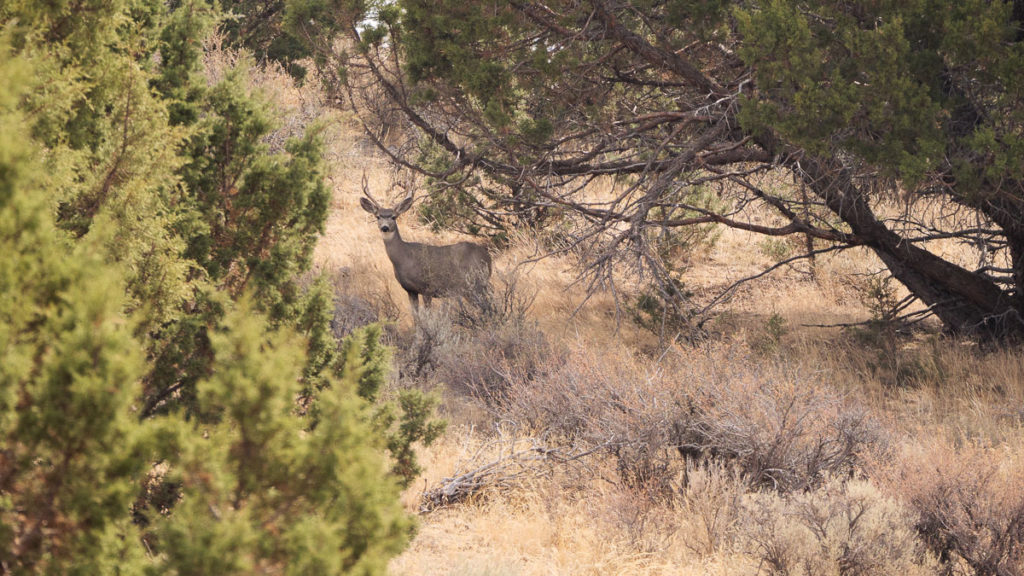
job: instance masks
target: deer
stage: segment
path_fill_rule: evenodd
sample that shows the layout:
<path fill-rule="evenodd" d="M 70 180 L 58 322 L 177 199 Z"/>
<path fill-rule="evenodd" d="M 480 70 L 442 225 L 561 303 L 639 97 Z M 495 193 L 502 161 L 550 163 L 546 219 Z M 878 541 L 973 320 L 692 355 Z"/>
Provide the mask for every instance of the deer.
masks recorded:
<path fill-rule="evenodd" d="M 411 191 L 401 202 L 391 209 L 384 208 L 370 195 L 364 175 L 363 184 L 363 197 L 359 198 L 361 207 L 375 217 L 384 242 L 386 252 L 393 266 L 396 279 L 407 293 L 414 317 L 419 309 L 419 296 L 423 297 L 424 306 L 429 308 L 433 298 L 471 295 L 482 296 L 488 292 L 492 265 L 490 254 L 484 246 L 469 242 L 440 246 L 402 240 L 397 224 L 397 218 L 412 207 L 415 198 Z"/>

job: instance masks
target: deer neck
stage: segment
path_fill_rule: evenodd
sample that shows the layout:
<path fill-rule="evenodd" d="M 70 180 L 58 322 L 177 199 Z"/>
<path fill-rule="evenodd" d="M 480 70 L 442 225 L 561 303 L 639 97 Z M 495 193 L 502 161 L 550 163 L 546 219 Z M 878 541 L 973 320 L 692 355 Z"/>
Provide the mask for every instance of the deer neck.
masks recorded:
<path fill-rule="evenodd" d="M 401 252 L 402 248 L 407 243 L 402 239 L 397 227 L 394 231 L 382 234 L 387 254 L 393 261 L 397 254 Z"/>

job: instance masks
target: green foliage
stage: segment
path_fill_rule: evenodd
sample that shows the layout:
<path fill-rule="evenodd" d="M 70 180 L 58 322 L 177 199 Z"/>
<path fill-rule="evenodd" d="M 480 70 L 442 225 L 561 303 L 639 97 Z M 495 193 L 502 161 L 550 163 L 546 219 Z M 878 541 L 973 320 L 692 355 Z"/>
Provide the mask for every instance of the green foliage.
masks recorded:
<path fill-rule="evenodd" d="M 448 422 L 434 418 L 436 409 L 440 402 L 438 394 L 428 393 L 415 389 L 406 389 L 399 392 L 397 405 L 390 403 L 382 405 L 375 416 L 375 423 L 386 438 L 386 446 L 391 455 L 393 462 L 391 471 L 403 488 L 408 486 L 422 471 L 417 459 L 415 448 L 417 443 L 427 447 L 443 434 Z"/>
<path fill-rule="evenodd" d="M 305 45 L 289 33 L 285 25 L 286 2 L 282 0 L 223 0 L 221 4 L 226 16 L 221 27 L 229 46 L 248 49 L 261 61 L 274 61 L 280 63 L 295 79 L 300 80 L 305 78 L 307 71 L 303 61 L 309 54 Z"/>
<path fill-rule="evenodd" d="M 780 238 L 770 237 L 758 243 L 758 248 L 760 252 L 773 261 L 780 261 L 790 257 L 793 251 L 794 247 L 788 239 L 784 238 Z"/>
<path fill-rule="evenodd" d="M 466 87 L 469 94 L 482 100 L 484 109 L 493 101 L 498 108 L 504 107 L 509 78 L 501 62 L 487 61 L 473 57 L 472 47 L 475 42 L 493 33 L 495 29 L 512 24 L 507 12 L 484 4 L 445 0 L 439 3 L 420 0 L 410 0 L 399 3 L 404 10 L 402 20 L 408 52 L 406 67 L 414 83 L 434 77 L 447 77 Z"/>
<path fill-rule="evenodd" d="M 318 35 L 329 37 L 346 30 L 349 25 L 366 21 L 368 14 L 368 2 L 364 0 L 285 0 L 284 30 L 296 37 L 315 43 L 319 40 Z M 308 43 L 304 47 L 310 47 Z"/>
<path fill-rule="evenodd" d="M 182 243 L 170 233 L 171 216 L 163 190 L 182 162 L 175 151 L 182 135 L 167 123 L 166 104 L 149 90 L 149 59 L 156 45 L 152 6 L 141 3 L 133 9 L 117 3 L 92 13 L 80 4 L 32 8 L 20 6 L 14 11 L 19 20 L 10 24 L 22 57 L 30 61 L 35 76 L 28 81 L 23 108 L 28 111 L 32 137 L 48 150 L 43 158 L 46 202 L 58 206 L 59 226 L 82 238 L 90 232 L 96 219 L 104 221 L 110 241 L 102 243 L 108 259 L 126 264 L 129 306 L 148 312 L 139 327 L 142 332 L 173 318 L 186 290 L 183 284 L 188 265 L 178 257 Z M 55 26 L 62 32 L 53 38 L 54 28 L 33 29 L 29 24 Z M 81 46 L 90 37 L 103 46 Z"/>
<path fill-rule="evenodd" d="M 343 340 L 340 346 L 339 363 L 335 370 L 339 376 L 356 382 L 358 395 L 371 403 L 376 401 L 381 388 L 384 382 L 390 361 L 390 351 L 381 344 L 381 330 L 379 325 L 373 324 L 357 330 Z"/>
<path fill-rule="evenodd" d="M 775 311 L 765 321 L 763 329 L 752 340 L 751 345 L 753 349 L 766 356 L 770 356 L 779 353 L 782 342 L 782 339 L 788 331 L 785 319 Z"/>
<path fill-rule="evenodd" d="M 892 329 L 900 310 L 899 306 L 901 303 L 892 277 L 888 275 L 873 275 L 868 278 L 861 291 L 861 300 L 871 315 L 871 322 L 876 325 L 888 329 Z"/>
<path fill-rule="evenodd" d="M 441 185 L 431 189 L 427 198 L 417 207 L 416 212 L 421 221 L 429 222 L 434 230 L 464 228 L 471 233 L 477 233 L 481 230 L 479 224 L 475 221 L 473 208 L 474 198 L 465 188 Z"/>
<path fill-rule="evenodd" d="M 332 301 L 322 281 L 304 290 L 297 278 L 310 267 L 312 249 L 326 216 L 328 192 L 323 182 L 322 147 L 317 129 L 273 152 L 262 142 L 272 129 L 262 100 L 249 88 L 244 66 L 209 87 L 201 63 L 203 39 L 221 16 L 212 3 L 133 0 L 124 2 L 0 2 L 0 236 L 0 426 L 0 562 L 13 573 L 249 573 L 262 570 L 295 573 L 383 573 L 387 559 L 407 543 L 411 523 L 398 504 L 399 479 L 386 474 L 388 449 L 396 454 L 436 428 L 404 431 L 405 444 L 380 427 L 377 407 L 358 393 L 381 388 L 388 358 L 377 337 L 352 345 L 343 370 L 336 374 L 337 350 L 328 324 Z M 315 394 L 316 427 L 296 402 L 304 388 Z M 430 407 L 412 402 L 395 425 L 421 417 Z"/>
<path fill-rule="evenodd" d="M 639 292 L 629 303 L 627 309 L 631 313 L 633 321 L 639 326 L 663 338 L 681 335 L 687 338 L 696 335 L 697 330 L 694 320 L 694 311 L 687 305 L 692 294 L 678 278 L 667 278 L 663 285 L 652 284 Z"/>
<path fill-rule="evenodd" d="M 223 285 L 235 296 L 251 285 L 262 303 L 276 318 L 287 317 L 297 295 L 292 279 L 308 266 L 315 238 L 322 232 L 329 195 L 322 179 L 322 143 L 317 131 L 310 131 L 304 138 L 288 142 L 285 153 L 273 154 L 262 140 L 271 130 L 265 103 L 248 92 L 245 68 L 231 70 L 224 80 L 210 89 L 203 105 L 202 118 L 185 148 L 190 161 L 182 168 L 182 176 L 193 211 L 183 218 L 181 229 L 188 242 L 186 255 L 202 265 L 212 282 Z"/>
<path fill-rule="evenodd" d="M 1010 16 L 1011 3 L 925 1 L 876 3 L 869 11 L 848 10 L 828 2 L 797 3 L 786 0 L 774 0 L 760 4 L 757 9 L 741 8 L 734 10 L 744 39 L 740 55 L 756 68 L 760 94 L 740 114 L 746 126 L 755 131 L 769 127 L 815 152 L 846 149 L 914 185 L 939 164 L 949 139 L 964 128 L 948 122 L 968 96 L 977 98 L 995 84 L 1011 89 L 991 96 L 996 109 L 1008 104 L 1024 76 L 1019 69 L 1024 53 L 1020 46 L 1006 41 L 1014 34 Z M 1019 132 L 1007 125 L 999 131 L 1002 141 L 997 145 L 985 136 L 992 128 L 979 124 L 971 147 L 1005 159 L 1021 149 Z M 961 94 L 949 89 L 950 80 L 958 76 L 963 65 L 981 73 L 972 79 L 979 94 Z M 1018 161 L 1011 170 L 1008 163 L 997 160 L 989 165 L 1004 175 L 1020 171 Z M 1020 120 L 1018 112 L 1006 112 Z"/>
<path fill-rule="evenodd" d="M 702 37 L 711 37 L 726 20 L 729 13 L 728 9 L 731 3 L 726 0 L 671 0 L 665 5 L 666 20 L 678 28 L 695 28 Z"/>
<path fill-rule="evenodd" d="M 327 386 L 326 378 L 331 372 L 331 368 L 337 357 L 338 347 L 331 324 L 334 317 L 335 305 L 329 281 L 321 274 L 305 289 L 297 308 L 301 311 L 295 328 L 305 337 L 308 344 L 306 352 L 307 360 L 302 377 L 306 393 Z"/>
<path fill-rule="evenodd" d="M 328 192 L 323 182 L 321 139 L 318 130 L 310 130 L 304 137 L 287 143 L 284 152 L 272 153 L 263 141 L 272 129 L 264 102 L 249 88 L 246 64 L 230 71 L 220 83 L 209 87 L 197 72 L 200 52 L 183 50 L 173 64 L 181 73 L 163 74 L 156 85 L 168 94 L 172 111 L 170 123 L 181 125 L 188 135 L 178 148 L 181 155 L 178 184 L 165 195 L 168 232 L 180 246 L 180 255 L 189 268 L 189 275 L 178 274 L 184 294 L 171 301 L 181 306 L 177 315 L 162 322 L 152 341 L 152 354 L 156 359 L 147 388 L 147 413 L 171 400 L 191 406 L 195 382 L 209 372 L 211 358 L 207 334 L 225 308 L 221 292 L 234 299 L 250 288 L 261 306 L 278 325 L 312 321 L 305 307 L 316 304 L 304 296 L 296 278 L 310 266 L 312 249 L 326 217 Z M 180 8 L 184 15 L 173 14 L 168 27 L 177 32 L 164 34 L 165 43 L 193 45 L 197 42 L 178 40 L 178 34 L 205 32 L 211 18 L 207 11 L 190 5 Z M 321 357 L 333 342 L 317 336 L 311 359 Z M 307 366 L 307 377 L 314 378 L 318 369 Z"/>
<path fill-rule="evenodd" d="M 135 536 L 135 529 L 125 521 L 125 513 L 132 498 L 134 477 L 147 465 L 149 433 L 130 412 L 144 363 L 129 319 L 124 316 L 124 286 L 120 268 L 104 263 L 95 240 L 71 246 L 53 225 L 43 198 L 40 159 L 25 137 L 31 128 L 15 107 L 30 70 L 25 60 L 10 57 L 7 45 L 0 45 L 0 74 L 10 81 L 0 87 L 0 249 L 6 256 L 0 260 L 0 456 L 0 560 L 9 571 L 91 574 L 117 563 L 121 551 L 117 540 Z"/>
<path fill-rule="evenodd" d="M 379 325 L 373 324 L 356 331 L 344 339 L 341 345 L 336 373 L 342 380 L 356 382 L 358 395 L 374 406 L 373 421 L 375 427 L 385 440 L 385 444 L 393 459 L 392 473 L 404 488 L 420 473 L 421 469 L 417 462 L 415 448 L 416 443 L 428 446 L 442 434 L 446 427 L 446 422 L 434 418 L 436 408 L 441 401 L 437 395 L 414 389 L 405 389 L 398 392 L 397 401 L 381 398 L 381 388 L 385 381 L 390 363 L 390 351 L 380 344 L 381 332 Z M 317 422 L 321 421 L 323 416 L 317 407 Z"/>
<path fill-rule="evenodd" d="M 220 16 L 204 2 L 187 2 L 170 12 L 159 36 L 161 64 L 148 81 L 167 105 L 163 122 L 173 128 L 174 141 L 154 142 L 174 158 L 162 165 L 175 170 L 158 181 L 147 181 L 154 189 L 121 206 L 133 206 L 144 200 L 151 203 L 145 214 L 160 215 L 159 235 L 153 225 L 118 236 L 139 239 L 139 243 L 168 242 L 171 249 L 154 252 L 176 260 L 178 267 L 171 274 L 157 270 L 144 276 L 149 284 L 139 289 L 152 289 L 152 283 L 160 277 L 176 289 L 146 295 L 145 304 L 166 311 L 154 319 L 147 348 L 154 361 L 146 385 L 146 415 L 158 408 L 167 410 L 174 402 L 192 405 L 195 382 L 209 372 L 211 359 L 208 332 L 230 305 L 221 294 L 235 299 L 249 287 L 275 323 L 292 324 L 305 315 L 305 300 L 295 278 L 309 267 L 312 247 L 325 219 L 328 193 L 322 181 L 320 138 L 316 130 L 287 145 L 285 151 L 272 154 L 263 140 L 272 129 L 264 103 L 249 87 L 246 62 L 211 87 L 201 72 L 202 40 Z M 142 245 L 125 253 L 155 254 L 151 247 Z M 332 343 L 317 338 L 318 354 Z M 128 243 L 119 238 L 117 245 L 123 248 Z"/>
<path fill-rule="evenodd" d="M 356 393 L 358 382 L 352 377 L 334 381 L 318 395 L 320 420 L 315 428 L 307 431 L 308 419 L 298 414 L 294 400 L 299 391 L 301 344 L 289 330 L 269 331 L 266 320 L 244 300 L 210 336 L 216 371 L 198 384 L 198 402 L 209 423 L 185 427 L 179 437 L 175 464 L 167 480 L 181 486 L 181 500 L 170 515 L 152 518 L 159 570 L 179 574 L 221 573 L 246 575 L 258 569 L 292 573 L 382 573 L 386 558 L 402 549 L 411 528 L 397 501 L 398 486 L 381 475 L 380 439 L 372 430 L 365 404 Z"/>
<path fill-rule="evenodd" d="M 201 75 L 202 45 L 195 40 L 205 37 L 213 27 L 216 17 L 214 10 L 204 2 L 187 1 L 170 13 L 160 35 L 159 51 L 162 60 L 158 73 L 150 83 L 164 98 L 170 101 L 170 122 L 174 125 L 191 125 L 198 121 L 201 112 L 200 105 L 205 93 L 205 82 Z"/>

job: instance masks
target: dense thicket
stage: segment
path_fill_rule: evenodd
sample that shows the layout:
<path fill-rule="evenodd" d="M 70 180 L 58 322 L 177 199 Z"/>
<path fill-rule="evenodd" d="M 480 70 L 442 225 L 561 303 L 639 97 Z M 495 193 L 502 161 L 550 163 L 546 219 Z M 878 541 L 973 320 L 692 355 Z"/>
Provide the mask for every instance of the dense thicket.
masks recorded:
<path fill-rule="evenodd" d="M 803 257 L 860 246 L 873 250 L 892 274 L 950 330 L 992 338 L 1019 337 L 1024 333 L 1024 64 L 1024 2 L 977 0 L 852 1 L 776 0 L 730 2 L 699 0 L 625 0 L 473 2 L 453 1 L 344 2 L 341 6 L 316 0 L 290 0 L 287 17 L 294 34 L 314 50 L 328 83 L 364 121 L 368 131 L 395 160 L 426 174 L 436 183 L 428 209 L 435 218 L 494 235 L 520 224 L 558 230 L 553 246 L 580 255 L 595 282 L 613 281 L 616 268 L 639 264 L 659 281 L 664 299 L 681 295 L 678 250 L 693 242 L 692 227 L 718 223 L 771 236 L 803 238 Z M 589 182 L 615 177 L 616 189 L 603 197 L 584 193 Z M 411 138 L 402 143 L 386 131 L 399 119 Z M 776 216 L 773 224 L 755 220 L 766 210 Z M 953 257 L 952 243 L 967 247 Z"/>
<path fill-rule="evenodd" d="M 385 379 L 387 357 L 376 330 L 354 335 L 342 349 L 330 334 L 328 296 L 319 283 L 306 290 L 299 283 L 326 215 L 328 192 L 323 182 L 321 143 L 316 128 L 274 151 L 263 140 L 274 128 L 261 98 L 248 87 L 245 61 L 211 86 L 202 71 L 203 43 L 222 15 L 205 1 L 23 2 L 0 0 L 0 347 L 0 571 L 7 573 L 318 573 L 378 573 L 409 538 L 410 523 L 396 501 L 403 473 L 387 474 L 387 450 L 406 463 L 411 440 L 391 430 L 400 418 L 425 427 L 431 405 L 421 403 L 413 416 L 386 406 L 374 395 Z"/>

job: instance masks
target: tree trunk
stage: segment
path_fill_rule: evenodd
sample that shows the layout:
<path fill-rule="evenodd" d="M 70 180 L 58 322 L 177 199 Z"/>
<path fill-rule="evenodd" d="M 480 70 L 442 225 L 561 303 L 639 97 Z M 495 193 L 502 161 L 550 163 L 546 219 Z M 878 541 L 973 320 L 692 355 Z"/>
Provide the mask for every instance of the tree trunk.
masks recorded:
<path fill-rule="evenodd" d="M 796 171 L 815 194 L 824 201 L 828 208 L 843 220 L 862 244 L 872 249 L 886 265 L 896 279 L 931 309 L 950 331 L 961 334 L 971 334 L 993 339 L 1024 336 L 1024 323 L 1021 318 L 1019 300 L 986 276 L 965 269 L 913 244 L 886 227 L 873 213 L 864 194 L 852 181 L 847 170 L 837 162 L 808 156 L 793 149 L 792 159 L 786 163 Z M 1016 278 L 1019 287 L 1024 278 L 1021 265 L 1015 262 Z"/>

